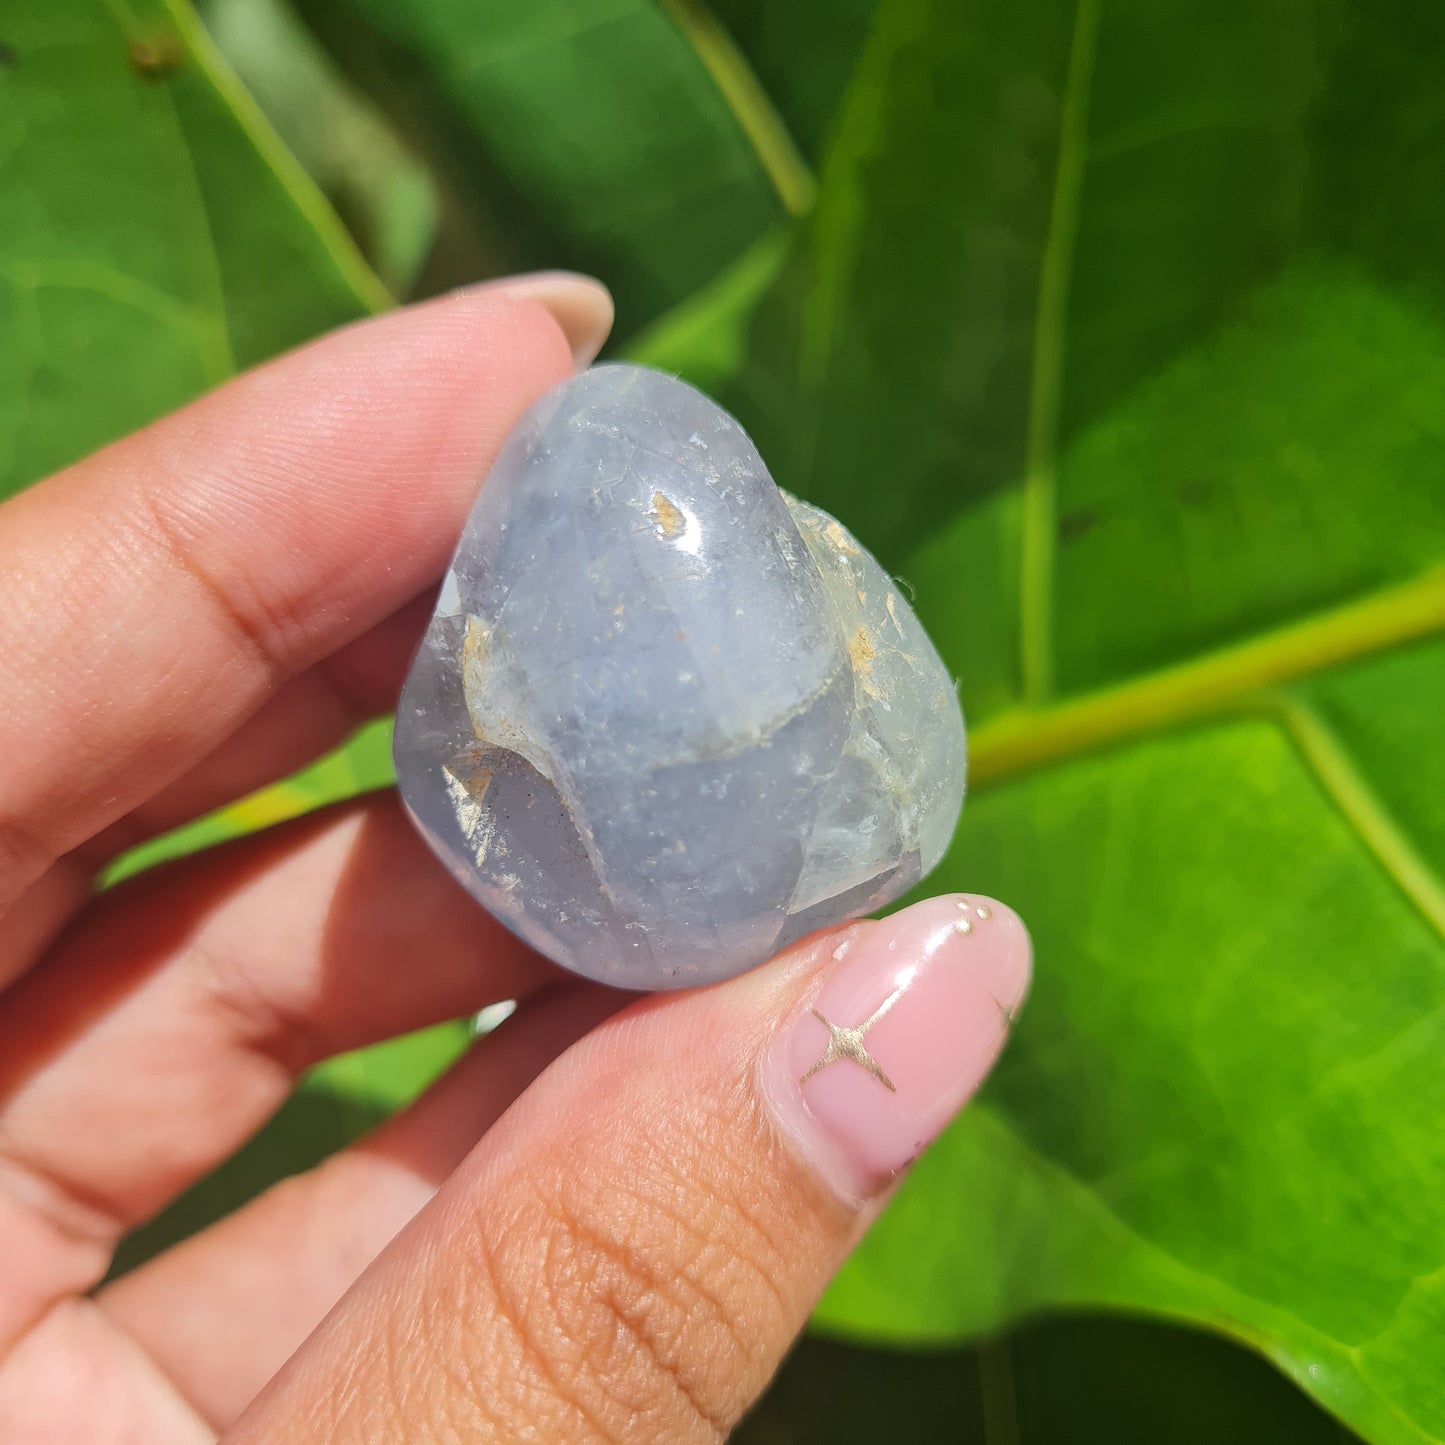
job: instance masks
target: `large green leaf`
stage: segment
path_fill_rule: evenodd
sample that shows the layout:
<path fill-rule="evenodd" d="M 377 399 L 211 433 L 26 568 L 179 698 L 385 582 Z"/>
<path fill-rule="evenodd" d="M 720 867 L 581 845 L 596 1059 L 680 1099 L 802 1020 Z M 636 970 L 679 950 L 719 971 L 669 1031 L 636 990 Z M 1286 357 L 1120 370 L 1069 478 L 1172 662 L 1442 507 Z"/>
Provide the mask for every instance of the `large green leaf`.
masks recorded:
<path fill-rule="evenodd" d="M 1036 934 L 1039 979 L 1017 1039 L 984 1100 L 931 1152 L 821 1307 L 825 1328 L 899 1343 L 971 1336 L 1040 1308 L 1104 1304 L 1196 1321 L 1250 1342 L 1369 1439 L 1445 1439 L 1445 1227 L 1445 804 L 1445 311 L 1440 262 L 1445 193 L 1420 178 L 1445 123 L 1445 10 L 1422 3 L 1158 0 L 883 0 L 836 126 L 807 240 L 758 307 L 733 321 L 735 374 L 782 378 L 785 404 L 737 402 L 786 483 L 835 508 L 905 576 L 959 683 L 972 731 L 974 795 L 954 847 L 929 886 L 992 890 L 1019 906 Z"/>
<path fill-rule="evenodd" d="M 385 301 L 384 294 L 313 187 L 230 77 L 181 0 L 7 0 L 0 29 L 0 340 L 0 496 L 143 423 L 243 367 Z"/>
<path fill-rule="evenodd" d="M 820 201 L 802 364 L 802 424 L 794 452 L 866 515 L 869 493 L 884 479 L 895 504 L 873 522 L 874 542 L 896 561 L 911 535 L 1029 473 L 1047 478 L 1060 444 L 1149 370 L 1229 313 L 1277 261 L 1299 227 L 1306 169 L 1298 127 L 1318 84 L 1307 0 L 1230 0 L 1218 5 L 1088 0 L 975 0 L 961 10 L 946 0 L 884 2 L 841 121 Z"/>
<path fill-rule="evenodd" d="M 725 29 L 699 0 L 433 0 L 303 0 L 305 14 L 361 80 L 403 115 L 484 238 L 452 266 L 573 266 L 605 276 L 618 301 L 620 333 L 631 332 L 708 282 L 781 217 L 807 209 L 813 180 L 788 131 Z M 428 279 L 433 286 L 476 277 L 443 269 Z"/>

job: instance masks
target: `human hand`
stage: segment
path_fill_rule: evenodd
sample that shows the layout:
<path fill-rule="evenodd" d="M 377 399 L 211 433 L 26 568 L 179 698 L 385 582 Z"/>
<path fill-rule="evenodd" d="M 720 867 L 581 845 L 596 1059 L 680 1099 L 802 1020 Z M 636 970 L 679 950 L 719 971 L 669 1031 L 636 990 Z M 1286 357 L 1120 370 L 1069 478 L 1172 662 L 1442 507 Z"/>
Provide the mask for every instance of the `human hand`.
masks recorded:
<path fill-rule="evenodd" d="M 1028 984 L 1029 941 L 1009 909 L 957 895 L 812 936 L 763 969 L 706 990 L 634 1000 L 560 974 L 477 908 L 437 865 L 387 794 L 366 798 L 166 866 L 92 898 L 93 875 L 115 853 L 291 771 L 391 704 L 478 479 L 526 404 L 599 348 L 611 317 L 604 293 L 579 279 L 543 277 L 480 288 L 347 329 L 263 368 L 0 506 L 0 1315 L 0 1440 L 89 1444 L 434 1440 L 689 1441 L 723 1436 L 765 1386 L 829 1276 L 859 1237 L 893 1180 L 972 1092 L 993 1060 Z M 95 1294 L 119 1239 L 240 1146 L 320 1058 L 514 997 L 518 1011 L 411 1108 L 313 1171 L 289 1181 Z"/>

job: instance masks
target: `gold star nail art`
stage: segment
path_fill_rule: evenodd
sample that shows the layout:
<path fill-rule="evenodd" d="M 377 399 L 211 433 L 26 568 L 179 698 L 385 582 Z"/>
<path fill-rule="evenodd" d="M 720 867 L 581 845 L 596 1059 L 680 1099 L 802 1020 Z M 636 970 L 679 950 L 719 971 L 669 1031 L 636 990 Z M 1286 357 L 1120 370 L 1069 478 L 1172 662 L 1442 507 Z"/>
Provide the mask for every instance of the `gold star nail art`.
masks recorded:
<path fill-rule="evenodd" d="M 800 1085 L 832 1063 L 846 1060 L 853 1062 L 866 1070 L 891 1092 L 896 1092 L 895 1086 L 866 1047 L 864 1036 L 893 1006 L 905 990 L 900 986 L 894 990 L 868 1019 L 856 1027 L 845 1027 L 835 1024 L 815 1009 L 809 1010 L 829 1031 L 829 1042 L 823 1054 L 799 1079 Z"/>

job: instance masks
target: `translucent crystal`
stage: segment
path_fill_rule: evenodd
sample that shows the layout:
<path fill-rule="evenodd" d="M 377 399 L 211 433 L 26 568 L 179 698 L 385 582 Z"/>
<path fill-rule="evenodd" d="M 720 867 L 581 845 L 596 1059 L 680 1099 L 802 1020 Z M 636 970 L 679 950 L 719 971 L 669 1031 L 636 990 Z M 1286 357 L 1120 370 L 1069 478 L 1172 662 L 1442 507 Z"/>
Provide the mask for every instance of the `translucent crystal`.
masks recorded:
<path fill-rule="evenodd" d="M 565 967 L 616 986 L 652 989 L 704 983 L 739 973 L 802 934 L 886 904 L 932 868 L 948 843 L 963 798 L 964 726 L 950 677 L 898 587 L 835 519 L 779 491 L 740 425 L 716 404 L 679 380 L 639 366 L 596 367 L 554 389 L 529 410 L 503 449 L 476 501 L 398 708 L 394 750 L 402 795 L 419 828 L 462 885 L 515 932 Z"/>

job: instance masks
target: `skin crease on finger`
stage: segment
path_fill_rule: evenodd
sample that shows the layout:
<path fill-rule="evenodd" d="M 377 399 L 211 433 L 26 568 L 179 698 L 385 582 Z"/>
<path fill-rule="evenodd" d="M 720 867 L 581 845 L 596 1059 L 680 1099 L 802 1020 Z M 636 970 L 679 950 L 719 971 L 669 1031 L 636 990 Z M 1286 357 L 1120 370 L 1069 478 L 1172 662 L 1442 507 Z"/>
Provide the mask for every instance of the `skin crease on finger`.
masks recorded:
<path fill-rule="evenodd" d="M 429 614 L 434 589 L 315 667 L 286 683 L 216 751 L 157 795 L 60 860 L 11 906 L 0 929 L 0 988 L 25 970 L 92 894 L 95 871 L 124 850 L 255 790 L 278 775 L 293 772 L 344 740 L 358 724 L 392 707 L 403 675 Z"/>

